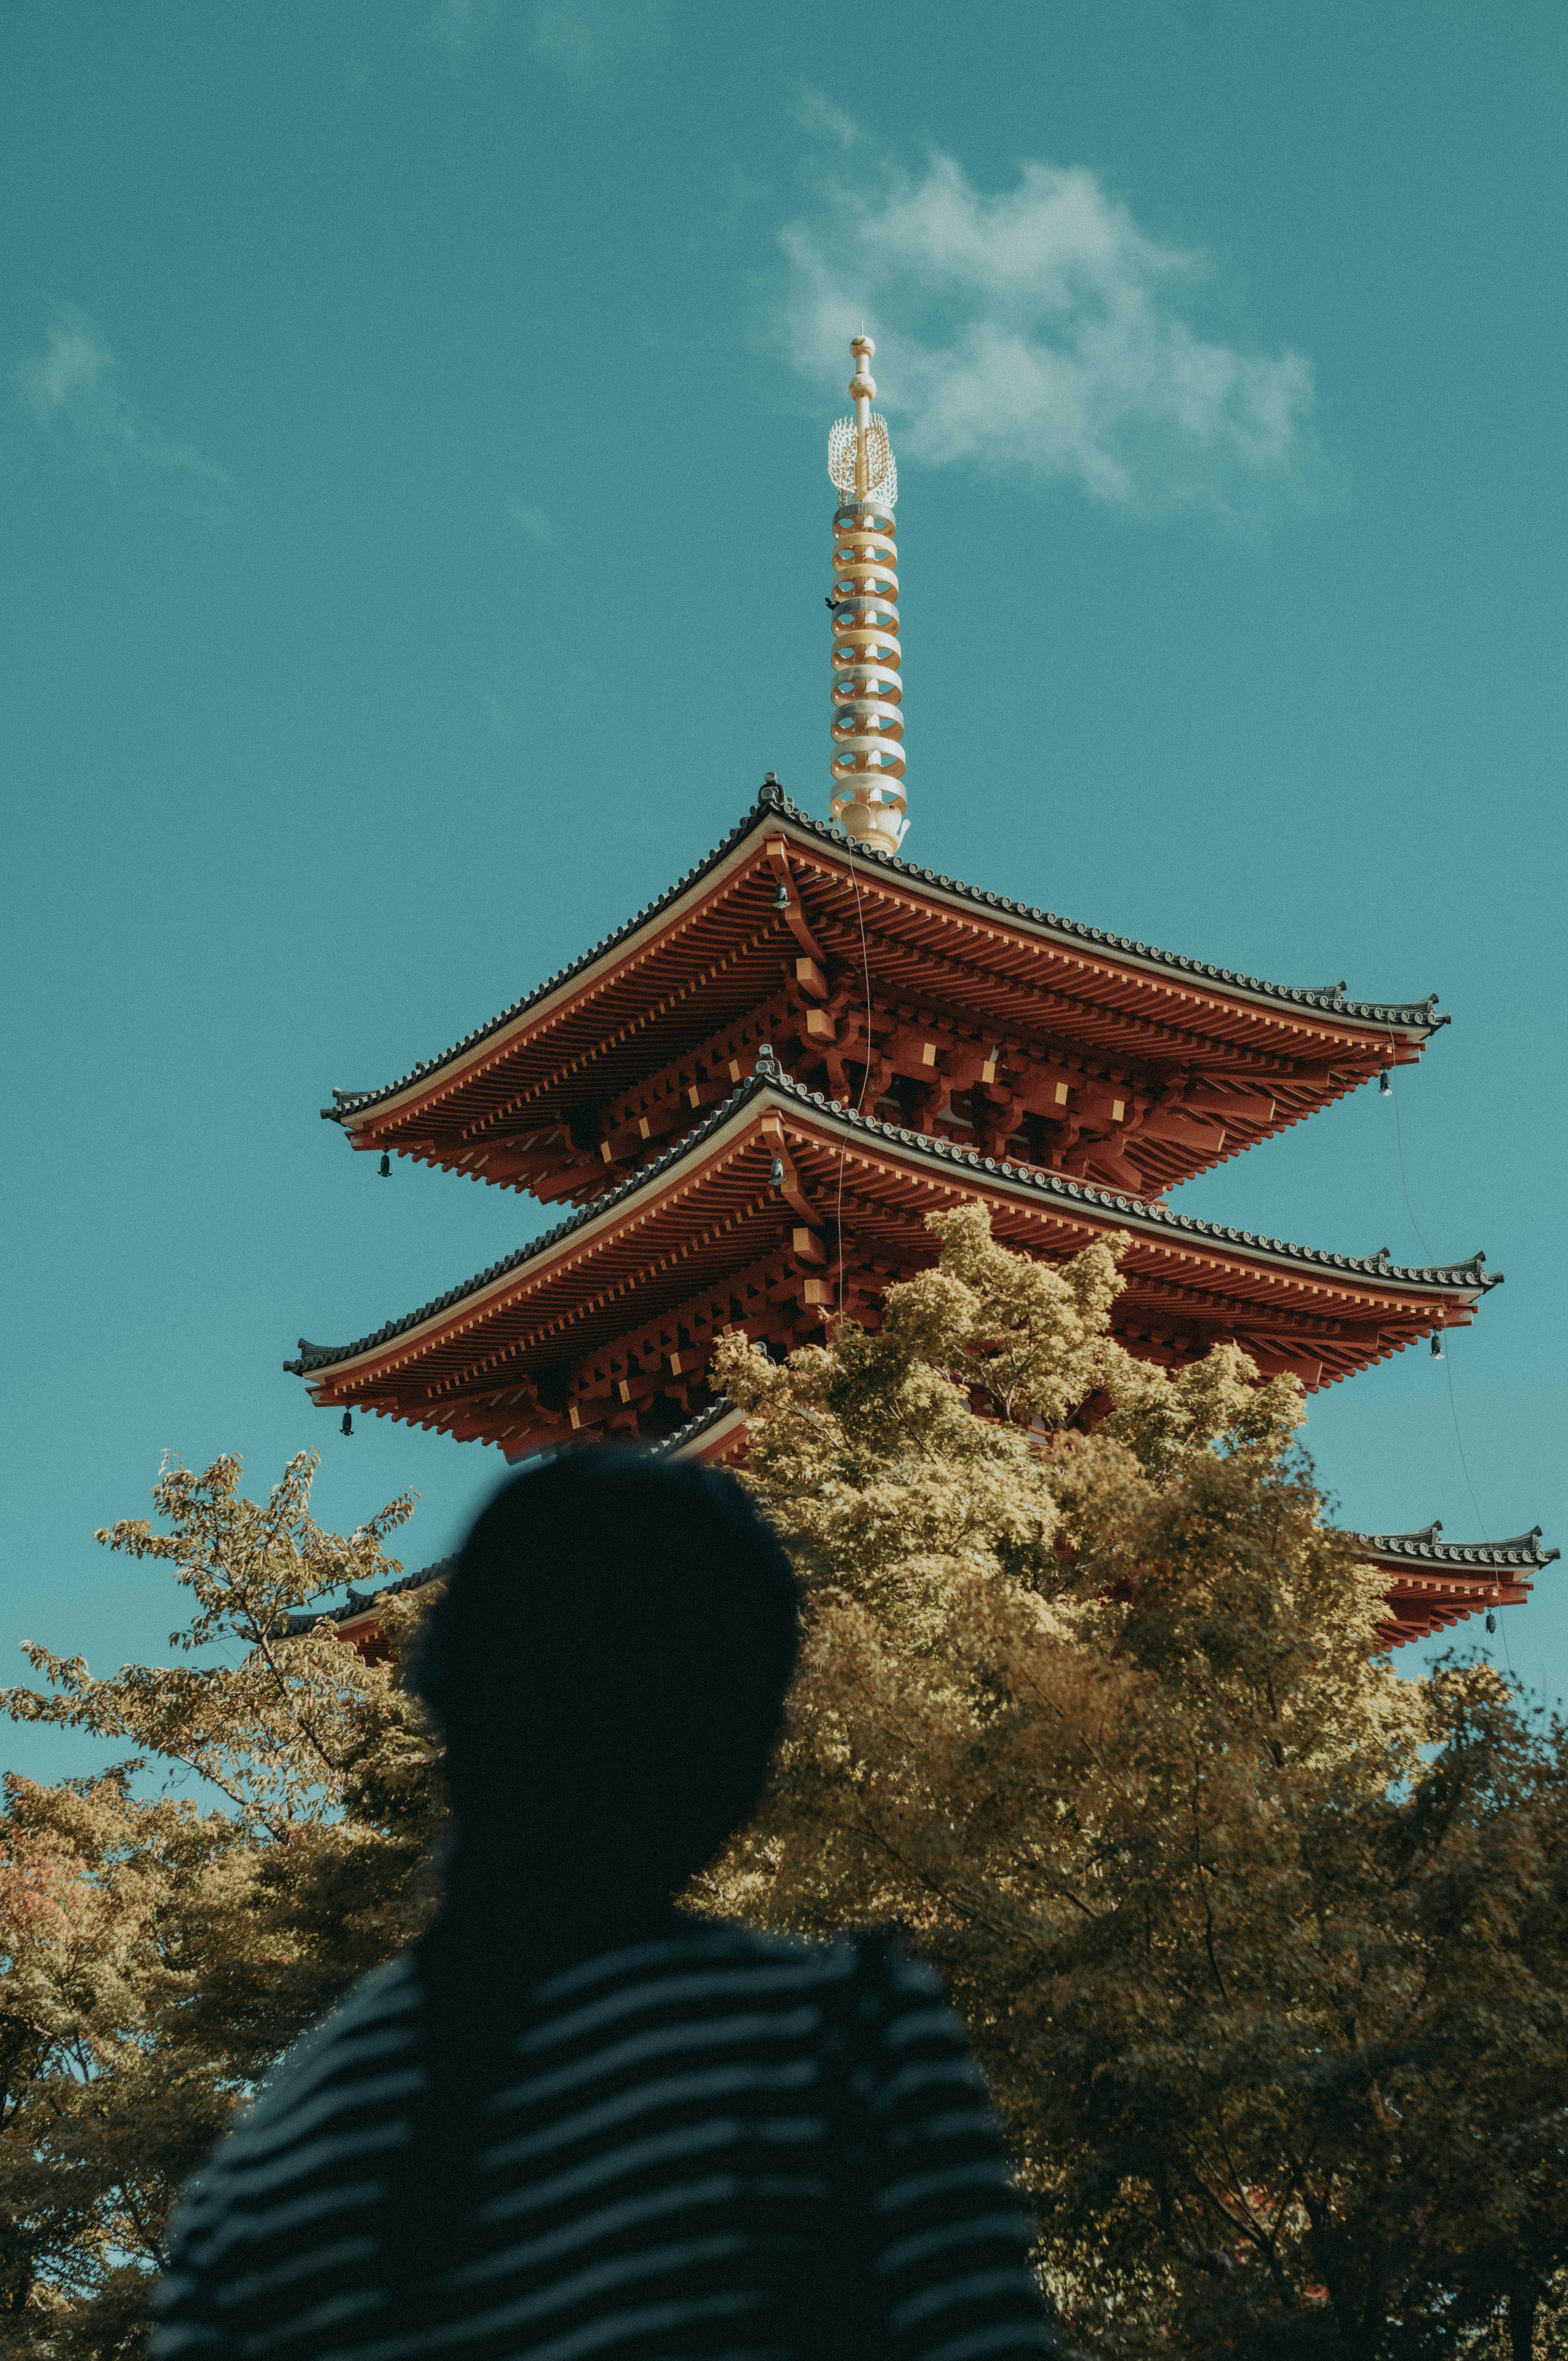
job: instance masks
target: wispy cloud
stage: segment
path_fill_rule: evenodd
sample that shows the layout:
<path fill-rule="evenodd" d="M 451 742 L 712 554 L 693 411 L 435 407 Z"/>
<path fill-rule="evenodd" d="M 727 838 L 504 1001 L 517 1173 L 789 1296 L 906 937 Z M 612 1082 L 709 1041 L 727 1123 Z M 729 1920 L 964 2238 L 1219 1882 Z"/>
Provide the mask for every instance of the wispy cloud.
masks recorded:
<path fill-rule="evenodd" d="M 427 38 L 448 50 L 456 59 L 478 47 L 499 25 L 503 12 L 503 0 L 432 0 L 422 18 L 422 29 Z"/>
<path fill-rule="evenodd" d="M 59 307 L 49 326 L 44 352 L 23 358 L 11 372 L 18 400 L 38 423 L 118 484 L 133 480 L 147 485 L 159 477 L 208 522 L 224 522 L 244 503 L 244 494 L 230 473 L 184 443 L 159 434 L 139 417 L 115 383 L 115 357 L 88 317 L 74 307 Z"/>
<path fill-rule="evenodd" d="M 819 179 L 812 209 L 780 233 L 789 265 L 783 324 L 793 364 L 819 386 L 843 373 L 848 338 L 863 322 L 878 345 L 874 368 L 888 410 L 901 421 L 900 454 L 935 464 L 965 460 L 1077 484 L 1095 498 L 1131 511 L 1196 502 L 1240 512 L 1254 506 L 1264 488 L 1300 482 L 1308 456 L 1311 364 L 1297 353 L 1262 354 L 1207 336 L 1193 324 L 1214 272 L 1204 255 L 1152 236 L 1090 170 L 1025 161 L 1013 188 L 992 195 L 977 189 L 953 158 L 932 153 L 916 170 L 879 154 L 839 112 L 813 95 L 801 107 L 804 127 L 838 151 Z"/>
<path fill-rule="evenodd" d="M 527 40 L 535 55 L 585 89 L 613 76 L 635 58 L 661 54 L 668 38 L 668 0 L 527 0 L 521 12 Z M 425 0 L 422 20 L 423 35 L 458 60 L 478 48 L 511 15 L 508 0 Z"/>
<path fill-rule="evenodd" d="M 844 149 L 853 148 L 861 138 L 861 126 L 855 119 L 827 98 L 820 91 L 808 87 L 799 91 L 794 111 L 795 119 L 810 137 L 828 140 Z"/>
<path fill-rule="evenodd" d="M 507 494 L 501 503 L 503 514 L 527 539 L 539 545 L 548 545 L 556 538 L 556 528 L 554 521 L 546 511 L 514 494 Z"/>
<path fill-rule="evenodd" d="M 668 0 L 532 0 L 529 15 L 529 38 L 534 52 L 579 85 L 587 85 L 616 72 L 636 58 L 661 55 L 668 38 Z"/>

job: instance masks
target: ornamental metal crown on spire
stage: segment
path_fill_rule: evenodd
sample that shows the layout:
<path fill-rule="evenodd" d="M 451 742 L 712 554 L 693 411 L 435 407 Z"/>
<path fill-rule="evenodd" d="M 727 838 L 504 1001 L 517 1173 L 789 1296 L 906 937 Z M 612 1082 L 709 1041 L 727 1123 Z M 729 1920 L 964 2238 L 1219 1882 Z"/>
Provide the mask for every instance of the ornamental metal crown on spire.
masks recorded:
<path fill-rule="evenodd" d="M 832 664 L 832 817 L 853 840 L 872 850 L 897 853 L 906 830 L 896 558 L 894 511 L 897 495 L 896 469 L 885 420 L 870 409 L 877 389 L 868 368 L 875 345 L 862 334 L 850 341 L 856 368 L 848 389 L 855 406 L 853 415 L 835 422 L 828 439 L 828 475 L 841 497 L 833 522 Z"/>

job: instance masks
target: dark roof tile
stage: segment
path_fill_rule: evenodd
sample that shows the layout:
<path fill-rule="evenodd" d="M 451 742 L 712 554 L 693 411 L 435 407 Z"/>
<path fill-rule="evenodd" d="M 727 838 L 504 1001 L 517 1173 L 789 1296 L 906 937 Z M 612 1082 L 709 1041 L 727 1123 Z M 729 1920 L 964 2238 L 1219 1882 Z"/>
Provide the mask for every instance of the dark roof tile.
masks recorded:
<path fill-rule="evenodd" d="M 654 1455 L 669 1457 L 698 1439 L 731 1413 L 734 1406 L 728 1398 L 720 1395 L 673 1433 L 653 1447 Z"/>
<path fill-rule="evenodd" d="M 1539 1525 L 1526 1532 L 1504 1540 L 1464 1543 L 1442 1541 L 1440 1521 L 1413 1532 L 1380 1535 L 1346 1532 L 1344 1539 L 1376 1552 L 1381 1557 L 1458 1567 L 1539 1569 L 1561 1556 L 1557 1548 L 1541 1549 L 1539 1545 L 1542 1530 Z"/>
<path fill-rule="evenodd" d="M 358 1591 L 350 1588 L 341 1607 L 322 1610 L 292 1613 L 287 1619 L 284 1636 L 292 1637 L 310 1632 L 328 1621 L 342 1623 L 369 1611 L 378 1598 L 408 1592 L 444 1578 L 456 1561 L 453 1555 L 379 1586 L 375 1590 Z"/>

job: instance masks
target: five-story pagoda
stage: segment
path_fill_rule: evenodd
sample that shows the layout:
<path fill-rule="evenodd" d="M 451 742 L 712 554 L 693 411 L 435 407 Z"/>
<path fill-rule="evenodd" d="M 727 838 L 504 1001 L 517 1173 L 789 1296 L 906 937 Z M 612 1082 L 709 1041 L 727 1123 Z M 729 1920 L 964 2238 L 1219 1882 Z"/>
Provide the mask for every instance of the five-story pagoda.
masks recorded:
<path fill-rule="evenodd" d="M 379 1090 L 337 1093 L 325 1114 L 363 1154 L 412 1158 L 573 1209 L 518 1253 L 348 1345 L 302 1345 L 290 1364 L 323 1408 L 367 1411 L 499 1445 L 512 1458 L 606 1436 L 729 1457 L 744 1446 L 741 1422 L 707 1382 L 716 1338 L 735 1329 L 781 1353 L 817 1337 L 841 1313 L 874 1328 L 885 1288 L 933 1258 L 927 1213 L 980 1196 L 1005 1245 L 1058 1260 L 1110 1230 L 1129 1236 L 1114 1330 L 1135 1354 L 1174 1367 L 1234 1338 L 1266 1374 L 1290 1369 L 1310 1391 L 1471 1318 L 1491 1285 L 1482 1257 L 1414 1268 L 1217 1225 L 1169 1209 L 1165 1192 L 1420 1053 L 1442 1024 L 1433 998 L 1389 1005 L 1266 982 L 1126 939 L 907 863 L 894 464 L 862 336 L 854 340 L 853 413 L 833 427 L 832 824 L 796 809 L 771 776 L 727 840 L 635 917 L 462 1041 Z M 1391 1638 L 1529 1589 L 1518 1543 L 1508 1569 L 1446 1569 L 1429 1618 L 1391 1566 Z"/>

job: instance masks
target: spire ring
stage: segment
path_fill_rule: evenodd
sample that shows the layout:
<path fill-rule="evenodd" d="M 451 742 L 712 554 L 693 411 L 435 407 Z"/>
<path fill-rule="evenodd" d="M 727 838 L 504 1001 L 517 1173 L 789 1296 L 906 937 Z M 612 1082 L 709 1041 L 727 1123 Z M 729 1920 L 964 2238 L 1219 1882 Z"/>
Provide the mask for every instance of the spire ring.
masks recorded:
<path fill-rule="evenodd" d="M 905 831 L 905 761 L 895 532 L 892 498 L 880 492 L 872 497 L 841 501 L 833 520 L 832 705 L 831 741 L 832 816 L 854 840 L 876 850 L 896 851 Z M 839 482 L 850 469 L 846 420 L 836 432 Z M 894 474 L 883 427 L 884 477 Z"/>
<path fill-rule="evenodd" d="M 828 437 L 828 473 L 841 499 L 833 523 L 831 812 L 851 839 L 879 851 L 896 851 L 905 833 L 901 665 L 894 519 L 898 478 L 886 423 L 870 408 L 877 390 L 869 367 L 876 346 L 862 332 L 850 341 L 855 368 L 849 388 L 855 412 L 834 423 Z"/>

